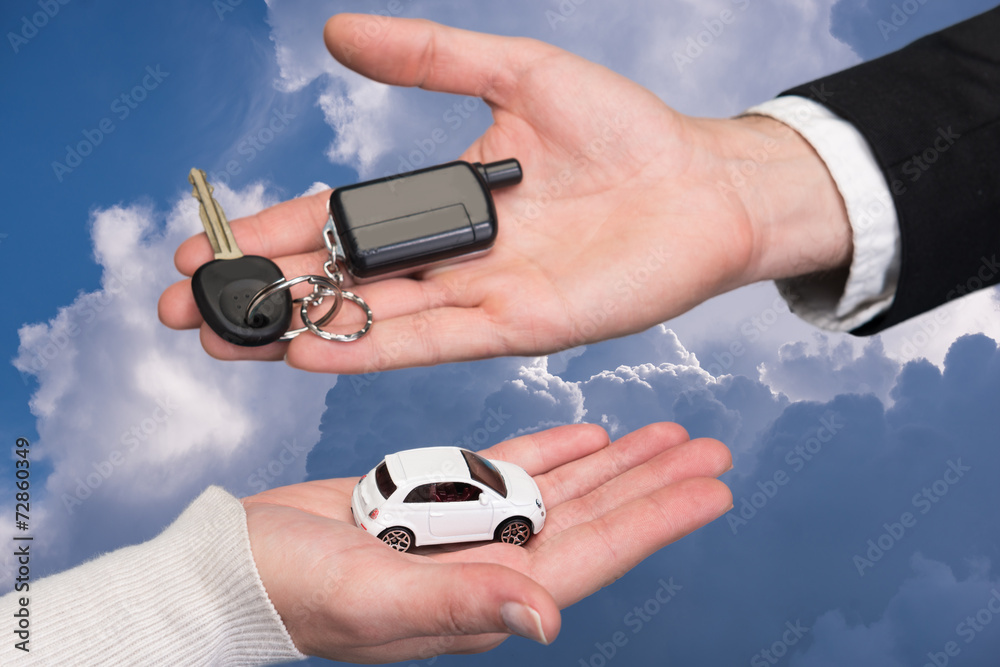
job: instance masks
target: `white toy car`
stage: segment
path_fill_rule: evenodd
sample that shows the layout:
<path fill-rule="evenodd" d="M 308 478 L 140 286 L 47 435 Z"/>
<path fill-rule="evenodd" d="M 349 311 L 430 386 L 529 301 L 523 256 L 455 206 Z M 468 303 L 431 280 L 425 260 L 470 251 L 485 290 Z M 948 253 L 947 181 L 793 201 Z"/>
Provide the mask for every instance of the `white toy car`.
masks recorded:
<path fill-rule="evenodd" d="M 429 447 L 390 454 L 369 473 L 360 479 L 352 494 L 352 513 L 357 524 L 395 549 L 404 552 L 415 546 L 472 541 L 493 540 L 522 546 L 530 536 L 544 528 L 545 510 L 537 484 L 523 469 L 511 463 L 488 460 L 471 451 L 456 447 Z"/>

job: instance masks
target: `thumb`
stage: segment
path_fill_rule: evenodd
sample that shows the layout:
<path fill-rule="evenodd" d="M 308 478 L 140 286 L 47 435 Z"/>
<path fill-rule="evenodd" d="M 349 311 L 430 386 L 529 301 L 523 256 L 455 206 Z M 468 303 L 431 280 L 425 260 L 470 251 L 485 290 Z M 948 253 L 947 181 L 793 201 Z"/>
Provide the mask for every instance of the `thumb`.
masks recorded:
<path fill-rule="evenodd" d="M 408 568 L 406 576 L 393 579 L 394 588 L 405 599 L 396 602 L 409 610 L 410 634 L 424 636 L 469 635 L 494 633 L 515 634 L 545 644 L 551 643 L 558 634 L 561 624 L 561 616 L 556 602 L 547 590 L 529 577 L 501 565 L 480 563 L 433 563 L 417 568 Z"/>
<path fill-rule="evenodd" d="M 358 14 L 338 14 L 329 19 L 324 30 L 324 38 L 328 49 L 339 62 L 365 76 L 384 83 L 402 86 L 418 86 L 428 90 L 481 97 L 491 102 L 500 102 L 498 90 L 511 90 L 517 83 L 519 72 L 525 64 L 553 50 L 549 45 L 530 39 L 504 37 L 458 29 L 425 20 Z"/>

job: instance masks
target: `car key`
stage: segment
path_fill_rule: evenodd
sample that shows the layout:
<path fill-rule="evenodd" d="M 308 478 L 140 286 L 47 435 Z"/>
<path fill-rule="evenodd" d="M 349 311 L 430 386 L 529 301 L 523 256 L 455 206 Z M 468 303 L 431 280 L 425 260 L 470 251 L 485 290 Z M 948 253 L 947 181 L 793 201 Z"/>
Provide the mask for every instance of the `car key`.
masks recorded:
<path fill-rule="evenodd" d="M 285 279 L 275 262 L 263 256 L 244 256 L 236 244 L 227 219 L 221 207 L 212 195 L 213 189 L 202 170 L 192 168 L 188 179 L 193 187 L 193 195 L 199 202 L 199 213 L 216 259 L 200 266 L 192 278 L 192 290 L 198 309 L 211 329 L 226 341 L 243 346 L 261 346 L 276 341 L 285 334 L 291 321 L 292 301 L 286 289 L 269 297 L 257 310 L 249 323 L 246 317 L 250 302 L 258 292 L 276 281 Z"/>

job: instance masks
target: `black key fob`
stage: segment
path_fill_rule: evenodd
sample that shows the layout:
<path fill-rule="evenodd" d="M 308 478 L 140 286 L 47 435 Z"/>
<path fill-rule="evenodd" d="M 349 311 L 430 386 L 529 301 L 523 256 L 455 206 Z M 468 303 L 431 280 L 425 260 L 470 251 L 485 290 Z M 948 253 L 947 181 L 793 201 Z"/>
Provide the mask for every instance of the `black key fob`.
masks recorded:
<path fill-rule="evenodd" d="M 491 249 L 498 232 L 498 221 L 490 190 L 519 183 L 523 175 L 518 160 L 511 159 L 485 165 L 459 161 L 335 189 L 331 196 L 329 208 L 339 255 L 350 274 L 359 282 L 408 274 L 432 266 L 459 260 Z"/>
<path fill-rule="evenodd" d="M 284 277 L 276 264 L 267 258 L 259 256 L 242 256 L 235 259 L 213 260 L 201 266 L 192 277 L 192 290 L 197 306 L 207 324 L 221 337 L 228 342 L 249 347 L 265 345 L 277 341 L 288 330 L 291 319 L 292 304 L 288 291 L 282 291 L 263 302 L 251 321 L 247 322 L 246 317 L 250 302 L 257 293 L 268 285 Z"/>

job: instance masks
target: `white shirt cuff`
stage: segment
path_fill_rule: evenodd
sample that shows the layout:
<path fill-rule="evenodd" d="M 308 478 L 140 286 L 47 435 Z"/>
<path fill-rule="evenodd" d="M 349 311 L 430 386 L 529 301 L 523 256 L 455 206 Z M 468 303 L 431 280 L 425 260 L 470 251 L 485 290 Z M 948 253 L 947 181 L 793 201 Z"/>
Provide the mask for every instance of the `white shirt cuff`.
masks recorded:
<path fill-rule="evenodd" d="M 901 250 L 897 216 L 888 184 L 868 143 L 856 128 L 817 102 L 797 96 L 783 96 L 750 108 L 744 114 L 766 115 L 788 125 L 808 141 L 826 165 L 845 203 L 853 234 L 853 258 L 845 284 L 842 274 L 815 274 L 776 281 L 779 290 L 793 312 L 816 326 L 835 331 L 850 331 L 886 311 L 892 303 L 898 282 Z"/>
<path fill-rule="evenodd" d="M 239 501 L 218 487 L 209 487 L 163 533 L 148 542 L 118 550 L 61 573 L 31 583 L 28 592 L 13 592 L 0 599 L 0 616 L 11 620 L 23 597 L 29 599 L 30 629 L 29 652 L 14 648 L 14 635 L 9 633 L 0 647 L 0 664 L 61 665 L 260 665 L 303 659 L 267 595 L 252 557 L 244 509 Z"/>

